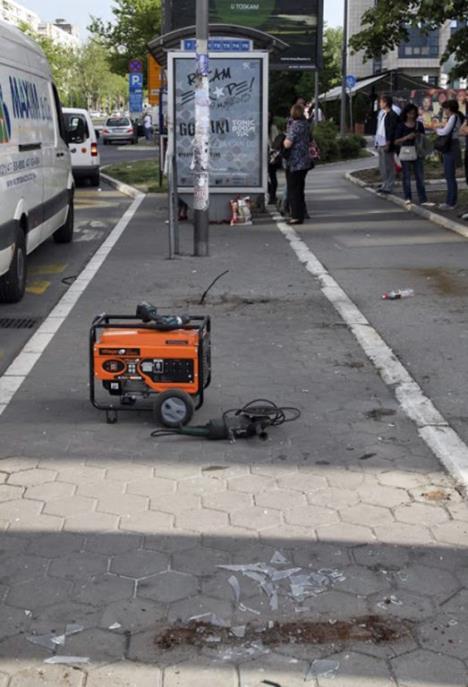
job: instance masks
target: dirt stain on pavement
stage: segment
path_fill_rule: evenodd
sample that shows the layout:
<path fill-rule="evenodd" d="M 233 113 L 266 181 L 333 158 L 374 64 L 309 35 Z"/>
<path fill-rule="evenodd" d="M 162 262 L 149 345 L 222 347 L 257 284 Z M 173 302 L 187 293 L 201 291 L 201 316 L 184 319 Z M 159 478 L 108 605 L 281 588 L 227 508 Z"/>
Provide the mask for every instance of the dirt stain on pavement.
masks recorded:
<path fill-rule="evenodd" d="M 306 621 L 276 622 L 264 628 L 253 625 L 246 625 L 241 639 L 230 628 L 217 626 L 207 622 L 192 621 L 184 625 L 177 625 L 167 629 L 155 637 L 155 643 L 160 649 L 169 650 L 178 647 L 189 646 L 202 647 L 211 646 L 215 643 L 226 645 L 244 646 L 251 642 L 261 642 L 263 646 L 270 647 L 287 644 L 316 645 L 332 644 L 338 642 L 368 642 L 376 645 L 403 640 L 411 636 L 412 621 L 369 615 L 346 620 L 326 621 Z"/>
<path fill-rule="evenodd" d="M 425 278 L 436 292 L 441 295 L 450 296 L 465 296 L 468 288 L 468 280 L 465 272 L 459 272 L 455 273 L 439 268 L 426 268 L 422 269 L 415 269 L 416 273 Z"/>

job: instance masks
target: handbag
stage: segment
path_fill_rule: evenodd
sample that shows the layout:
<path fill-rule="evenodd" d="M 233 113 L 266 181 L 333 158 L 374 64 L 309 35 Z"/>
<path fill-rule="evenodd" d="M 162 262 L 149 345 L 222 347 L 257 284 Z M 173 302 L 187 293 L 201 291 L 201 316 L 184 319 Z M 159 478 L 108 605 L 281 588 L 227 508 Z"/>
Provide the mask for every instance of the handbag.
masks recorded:
<path fill-rule="evenodd" d="M 443 154 L 448 153 L 451 151 L 453 137 L 453 133 L 457 124 L 458 117 L 455 115 L 455 120 L 451 130 L 447 135 L 438 136 L 434 144 L 434 149 L 439 152 Z"/>
<path fill-rule="evenodd" d="M 411 162 L 416 160 L 418 156 L 415 145 L 411 146 L 402 146 L 400 150 L 399 157 L 401 162 Z"/>

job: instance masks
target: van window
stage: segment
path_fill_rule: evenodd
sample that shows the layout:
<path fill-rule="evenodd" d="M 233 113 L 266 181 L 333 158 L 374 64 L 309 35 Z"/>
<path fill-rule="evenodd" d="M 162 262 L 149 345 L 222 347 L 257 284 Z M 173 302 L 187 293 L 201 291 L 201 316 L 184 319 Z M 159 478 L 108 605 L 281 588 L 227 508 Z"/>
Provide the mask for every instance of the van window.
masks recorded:
<path fill-rule="evenodd" d="M 52 85 L 53 94 L 54 98 L 54 101 L 60 136 L 65 143 L 67 139 L 66 134 L 62 109 L 58 93 L 54 83 Z"/>
<path fill-rule="evenodd" d="M 131 123 L 129 119 L 124 117 L 120 117 L 120 118 L 115 117 L 113 118 L 109 118 L 106 123 L 106 126 L 113 127 L 127 127 L 131 126 Z"/>
<path fill-rule="evenodd" d="M 65 124 L 65 126 L 68 133 L 68 142 L 74 144 L 80 144 L 89 138 L 89 128 L 85 117 L 77 113 L 63 113 Z"/>

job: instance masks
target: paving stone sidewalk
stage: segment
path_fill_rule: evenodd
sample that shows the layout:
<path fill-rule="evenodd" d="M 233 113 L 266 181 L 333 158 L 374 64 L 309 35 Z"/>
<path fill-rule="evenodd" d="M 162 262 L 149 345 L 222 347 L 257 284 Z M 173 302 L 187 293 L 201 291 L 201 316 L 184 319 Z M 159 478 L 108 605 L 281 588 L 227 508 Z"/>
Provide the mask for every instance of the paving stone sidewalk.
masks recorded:
<path fill-rule="evenodd" d="M 348 687 L 466 686 L 468 682 L 468 510 L 460 492 L 419 438 L 413 425 L 402 415 L 395 400 L 271 221 L 266 218 L 246 229 L 212 228 L 212 258 L 165 260 L 164 209 L 148 198 L 0 421 L 0 593 L 0 687 L 260 687 L 265 684 L 293 687 L 301 685 Z M 151 439 L 152 421 L 145 413 L 123 415 L 113 427 L 87 402 L 87 331 L 92 318 L 101 311 L 131 313 L 142 298 L 168 308 L 211 313 L 214 339 L 213 383 L 198 419 L 202 422 L 253 398 L 264 397 L 302 409 L 301 421 L 272 431 L 267 442 L 210 443 L 178 438 Z M 195 305 L 209 282 L 227 268 L 230 272 L 213 289 L 204 308 Z M 70 666 L 44 663 L 65 656 L 76 657 Z M 184 228 L 184 247 L 189 250 L 190 227 Z"/>

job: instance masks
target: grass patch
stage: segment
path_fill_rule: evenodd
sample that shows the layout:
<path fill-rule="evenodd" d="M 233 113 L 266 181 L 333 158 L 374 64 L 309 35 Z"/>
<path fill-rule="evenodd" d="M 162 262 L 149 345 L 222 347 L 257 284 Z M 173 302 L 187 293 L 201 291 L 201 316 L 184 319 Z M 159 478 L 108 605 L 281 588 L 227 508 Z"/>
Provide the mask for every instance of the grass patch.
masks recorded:
<path fill-rule="evenodd" d="M 102 170 L 110 176 L 122 182 L 130 185 L 146 193 L 165 193 L 167 190 L 167 180 L 164 176 L 162 188 L 159 185 L 159 164 L 154 160 L 137 160 L 139 161 L 125 162 L 108 165 Z"/>
<path fill-rule="evenodd" d="M 428 159 L 425 163 L 424 167 L 425 171 L 425 180 L 443 180 L 444 176 L 442 163 L 438 160 L 434 160 Z M 368 184 L 377 184 L 381 182 L 381 178 L 378 166 L 378 161 L 376 157 L 376 166 L 370 169 L 353 172 L 353 176 L 363 181 Z M 464 175 L 463 169 L 460 167 L 458 176 L 463 177 Z"/>

